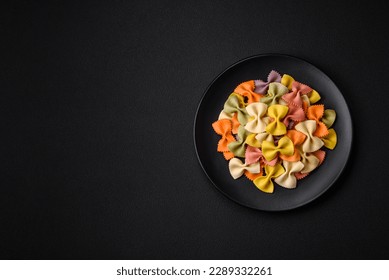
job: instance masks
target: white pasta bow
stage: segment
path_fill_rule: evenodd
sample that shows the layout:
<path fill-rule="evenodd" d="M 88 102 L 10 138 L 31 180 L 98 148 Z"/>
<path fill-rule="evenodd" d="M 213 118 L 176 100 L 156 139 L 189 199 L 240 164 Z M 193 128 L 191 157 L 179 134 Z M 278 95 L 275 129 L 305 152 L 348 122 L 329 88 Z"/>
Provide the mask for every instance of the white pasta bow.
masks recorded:
<path fill-rule="evenodd" d="M 256 174 L 260 173 L 260 171 L 261 171 L 259 162 L 249 165 L 244 164 L 240 159 L 236 158 L 232 158 L 229 162 L 229 170 L 233 178 L 236 179 L 242 176 L 246 170 L 251 173 Z"/>
<path fill-rule="evenodd" d="M 301 162 L 303 163 L 304 167 L 301 171 L 301 173 L 308 173 L 312 171 L 317 168 L 320 164 L 320 160 L 315 155 L 301 151 L 299 149 L 301 157 Z"/>
<path fill-rule="evenodd" d="M 269 122 L 269 117 L 265 117 L 267 110 L 268 106 L 266 104 L 258 102 L 257 102 L 249 104 L 246 108 L 246 110 L 251 120 L 245 125 L 245 129 L 250 132 L 253 133 L 259 133 L 264 132 L 266 127 Z"/>
<path fill-rule="evenodd" d="M 302 151 L 305 152 L 314 152 L 320 149 L 324 144 L 324 142 L 319 138 L 313 135 L 316 129 L 316 121 L 312 120 L 307 120 L 296 124 L 295 129 L 305 134 L 307 137 L 306 139 L 302 145 Z"/>
<path fill-rule="evenodd" d="M 297 184 L 297 180 L 294 174 L 294 173 L 299 172 L 304 168 L 304 164 L 303 163 L 299 161 L 295 162 L 283 161 L 283 165 L 285 169 L 285 172 L 274 180 L 277 184 L 283 187 L 290 189 L 296 188 Z"/>

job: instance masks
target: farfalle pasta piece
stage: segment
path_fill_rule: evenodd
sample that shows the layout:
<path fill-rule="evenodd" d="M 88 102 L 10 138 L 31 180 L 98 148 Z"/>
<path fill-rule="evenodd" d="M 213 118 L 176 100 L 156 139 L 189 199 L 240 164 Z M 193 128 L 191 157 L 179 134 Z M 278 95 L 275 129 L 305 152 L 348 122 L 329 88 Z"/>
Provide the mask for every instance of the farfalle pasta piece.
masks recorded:
<path fill-rule="evenodd" d="M 265 176 L 261 176 L 255 179 L 253 182 L 258 189 L 264 192 L 269 193 L 273 193 L 274 191 L 274 185 L 272 181 L 272 179 L 279 177 L 279 176 L 285 172 L 285 170 L 280 163 L 279 163 L 274 166 L 274 167 L 268 165 L 264 166 L 266 175 Z"/>
<path fill-rule="evenodd" d="M 241 97 L 235 94 L 231 94 L 225 103 L 223 111 L 231 115 L 235 113 L 237 113 L 237 118 L 241 125 L 242 124 L 246 124 L 248 120 L 248 115 L 246 109 L 242 103 Z"/>
<path fill-rule="evenodd" d="M 247 98 L 247 103 L 249 104 L 254 102 L 258 102 L 263 95 L 258 93 L 254 92 L 255 85 L 254 84 L 254 80 L 250 80 L 242 83 L 235 88 L 234 92 L 242 96 Z"/>
<path fill-rule="evenodd" d="M 303 144 L 306 138 L 306 135 L 296 130 L 288 130 L 287 134 L 285 135 L 293 142 L 294 148 Z M 300 161 L 301 158 L 300 153 L 297 148 L 294 149 L 294 154 L 290 156 L 280 154 L 280 158 L 285 161 L 292 162 Z"/>
<path fill-rule="evenodd" d="M 235 141 L 235 137 L 232 134 L 232 124 L 230 120 L 225 119 L 221 119 L 213 123 L 212 126 L 214 130 L 217 134 L 221 136 L 221 138 L 218 143 L 217 150 L 217 151 L 222 152 L 227 152 L 229 151 L 228 146 L 228 144 L 234 141 Z"/>
<path fill-rule="evenodd" d="M 262 132 L 262 133 L 255 134 L 251 134 L 247 136 L 246 140 L 246 144 L 250 145 L 250 146 L 259 148 L 262 146 L 262 142 L 266 140 L 267 141 L 274 141 L 274 139 L 272 135 L 266 132 Z"/>
<path fill-rule="evenodd" d="M 239 178 L 240 177 L 244 174 L 245 171 L 247 171 L 253 174 L 257 173 L 257 174 L 261 172 L 260 164 L 259 162 L 249 165 L 242 163 L 242 161 L 240 159 L 236 158 L 232 158 L 229 162 L 229 169 L 231 176 L 235 179 Z"/>
<path fill-rule="evenodd" d="M 316 129 L 316 121 L 312 120 L 307 120 L 297 124 L 295 127 L 296 130 L 301 132 L 307 136 L 307 138 L 306 139 L 302 145 L 302 151 L 305 152 L 313 152 L 318 150 L 324 145 L 323 141 L 319 138 L 313 135 Z"/>
<path fill-rule="evenodd" d="M 249 132 L 245 130 L 246 129 L 242 126 L 240 126 L 238 130 L 237 140 L 228 144 L 228 148 L 235 156 L 240 157 L 245 157 L 245 143 L 246 139 L 249 134 Z"/>
<path fill-rule="evenodd" d="M 305 95 L 312 91 L 312 88 L 309 87 L 303 84 L 293 81 L 291 87 L 292 85 L 292 92 L 286 94 L 281 98 L 284 100 L 289 104 L 293 104 L 293 105 L 298 107 L 302 107 L 302 103 L 303 101 L 301 96 L 304 95 Z"/>
<path fill-rule="evenodd" d="M 334 129 L 330 128 L 332 129 L 327 130 L 329 131 L 328 135 L 322 138 L 323 143 L 324 141 L 324 146 L 329 149 L 333 150 L 336 146 L 337 142 L 337 135 Z"/>
<path fill-rule="evenodd" d="M 255 85 L 255 89 L 254 90 L 256 93 L 265 94 L 268 88 L 270 83 L 277 82 L 281 82 L 281 75 L 277 72 L 273 70 L 269 73 L 269 74 L 267 78 L 267 82 L 265 82 L 261 80 L 254 80 Z"/>
<path fill-rule="evenodd" d="M 293 82 L 295 82 L 294 78 L 287 74 L 285 74 L 282 76 L 281 83 L 286 86 L 287 86 L 289 90 L 293 90 L 292 89 Z M 320 95 L 316 90 L 312 89 L 312 91 L 307 93 L 307 96 L 311 104 L 318 102 L 321 98 Z"/>
<path fill-rule="evenodd" d="M 266 95 L 260 99 L 260 102 L 267 104 L 268 106 L 276 104 L 278 104 L 279 100 L 284 94 L 288 93 L 288 91 L 287 87 L 286 87 L 280 83 L 275 83 L 275 82 L 269 84 L 269 88 Z"/>
<path fill-rule="evenodd" d="M 245 163 L 248 164 L 252 164 L 257 162 L 261 162 L 259 161 L 262 160 L 264 164 L 268 165 L 273 166 L 277 163 L 277 157 L 270 161 L 267 161 L 263 156 L 263 155 L 262 151 L 258 148 L 250 146 L 247 146 L 245 154 Z"/>
<path fill-rule="evenodd" d="M 294 174 L 301 171 L 304 167 L 303 163 L 299 161 L 295 162 L 284 162 L 283 165 L 286 171 L 274 180 L 277 184 L 283 187 L 290 189 L 296 188 L 297 184 L 297 180 Z"/>
<path fill-rule="evenodd" d="M 228 160 L 235 156 L 234 155 L 233 153 L 229 151 L 228 146 L 228 144 L 234 141 L 235 141 L 235 137 L 231 134 L 232 125 L 230 120 L 226 119 L 222 119 L 213 123 L 212 126 L 214 130 L 218 135 L 222 136 L 218 143 L 217 150 L 218 152 L 222 152 L 225 159 Z"/>
<path fill-rule="evenodd" d="M 232 116 L 223 111 L 221 111 L 221 113 L 219 115 L 218 120 L 225 119 L 231 120 L 232 124 L 232 132 L 233 134 L 237 134 L 238 129 L 240 125 L 240 124 L 237 118 L 237 113 L 234 113 Z"/>
<path fill-rule="evenodd" d="M 330 109 L 326 109 L 325 111 L 324 109 L 324 113 L 321 120 L 324 123 L 328 129 L 332 127 L 333 123 L 334 123 L 336 118 L 336 114 L 335 110 Z"/>
<path fill-rule="evenodd" d="M 246 130 L 252 133 L 259 133 L 264 132 L 267 125 L 269 121 L 269 117 L 266 117 L 267 110 L 268 106 L 267 105 L 263 103 L 257 102 L 258 103 L 253 103 L 249 104 L 246 108 L 246 110 L 248 114 L 251 118 L 250 119 L 245 126 Z"/>
<path fill-rule="evenodd" d="M 323 117 L 324 111 L 324 105 L 314 105 L 307 108 L 307 115 L 308 119 L 316 121 L 316 129 L 313 135 L 320 138 L 325 136 L 328 135 L 328 130 L 326 125 L 322 122 L 319 120 Z"/>
<path fill-rule="evenodd" d="M 258 162 L 263 156 L 262 151 L 258 148 L 250 146 L 247 146 L 245 153 L 245 163 L 248 164 L 252 164 Z"/>
<path fill-rule="evenodd" d="M 303 109 L 303 108 L 297 106 L 291 103 L 289 104 L 288 105 L 288 112 L 284 119 L 283 118 L 283 122 L 287 128 L 288 128 L 291 122 L 291 121 L 296 122 L 304 121 L 305 119 L 305 113 Z"/>
<path fill-rule="evenodd" d="M 271 105 L 268 109 L 268 116 L 272 118 L 273 120 L 267 125 L 265 131 L 274 136 L 278 136 L 286 134 L 286 130 L 287 130 L 285 125 L 281 120 L 287 115 L 288 111 L 289 110 L 287 106 L 283 105 Z"/>
<path fill-rule="evenodd" d="M 278 154 L 290 156 L 294 154 L 294 146 L 292 140 L 286 136 L 285 136 L 280 139 L 279 139 L 277 147 L 273 142 L 265 141 L 263 141 L 262 146 L 262 152 L 264 157 L 267 161 L 271 161 L 272 160 L 278 156 Z"/>

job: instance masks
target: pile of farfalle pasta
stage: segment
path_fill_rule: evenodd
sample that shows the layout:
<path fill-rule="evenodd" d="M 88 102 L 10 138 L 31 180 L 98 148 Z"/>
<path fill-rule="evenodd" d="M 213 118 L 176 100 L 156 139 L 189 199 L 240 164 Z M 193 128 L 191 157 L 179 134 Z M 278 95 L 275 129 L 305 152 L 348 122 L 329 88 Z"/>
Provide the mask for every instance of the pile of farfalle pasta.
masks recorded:
<path fill-rule="evenodd" d="M 217 121 L 212 124 L 214 131 L 221 136 L 217 146 L 217 151 L 223 153 L 225 159 L 229 161 L 229 170 L 232 177 L 236 179 L 244 175 L 260 190 L 267 193 L 274 193 L 274 182 L 278 185 L 288 189 L 296 188 L 298 180 L 304 178 L 323 163 L 326 153 L 322 148 L 334 149 L 337 142 L 337 136 L 335 131 L 332 127 L 336 118 L 336 112 L 331 109 L 325 109 L 324 104 L 316 104 L 321 98 L 318 92 L 306 85 L 296 81 L 290 76 L 286 74 L 282 76 L 273 69 L 268 76 L 267 81 L 257 80 L 251 80 L 239 84 L 229 96 Z"/>

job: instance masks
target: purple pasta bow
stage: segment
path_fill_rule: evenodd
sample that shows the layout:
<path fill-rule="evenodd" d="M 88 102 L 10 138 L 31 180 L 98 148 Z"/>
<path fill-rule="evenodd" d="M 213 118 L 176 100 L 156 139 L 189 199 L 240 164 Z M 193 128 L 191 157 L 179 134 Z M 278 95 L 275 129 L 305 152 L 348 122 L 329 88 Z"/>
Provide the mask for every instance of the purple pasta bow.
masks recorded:
<path fill-rule="evenodd" d="M 281 82 L 281 75 L 277 72 L 274 70 L 272 70 L 269 74 L 267 80 L 267 82 L 265 82 L 261 80 L 254 80 L 255 86 L 254 92 L 262 94 L 266 94 L 266 90 L 267 90 L 270 83 L 275 82 Z"/>

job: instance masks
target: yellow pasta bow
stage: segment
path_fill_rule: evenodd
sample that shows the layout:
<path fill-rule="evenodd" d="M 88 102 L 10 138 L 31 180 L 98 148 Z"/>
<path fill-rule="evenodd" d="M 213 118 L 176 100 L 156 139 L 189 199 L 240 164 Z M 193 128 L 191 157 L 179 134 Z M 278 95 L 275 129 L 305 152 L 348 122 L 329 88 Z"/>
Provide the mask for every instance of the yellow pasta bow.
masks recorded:
<path fill-rule="evenodd" d="M 277 157 L 278 153 L 279 153 L 283 155 L 290 156 L 294 154 L 294 147 L 293 143 L 291 139 L 285 136 L 278 141 L 278 145 L 276 146 L 273 142 L 267 141 L 263 141 L 262 144 L 262 149 L 263 155 L 267 161 L 270 161 Z"/>
<path fill-rule="evenodd" d="M 288 106 L 282 105 L 271 105 L 268 109 L 268 116 L 274 119 L 273 121 L 269 123 L 266 127 L 266 132 L 275 136 L 283 135 L 286 134 L 286 127 L 284 123 L 283 124 L 281 120 L 287 115 L 288 111 Z"/>
<path fill-rule="evenodd" d="M 265 165 L 265 171 L 266 175 L 265 176 L 261 176 L 257 178 L 253 181 L 256 187 L 260 190 L 267 193 L 273 193 L 274 189 L 274 185 L 272 181 L 273 178 L 277 178 L 278 177 L 285 172 L 285 171 L 281 164 L 279 163 L 273 167 L 269 165 Z"/>
<path fill-rule="evenodd" d="M 327 131 L 329 132 L 328 135 L 326 137 L 322 138 L 325 147 L 332 150 L 334 149 L 337 143 L 337 135 L 334 129 L 332 129 L 332 128 Z"/>
<path fill-rule="evenodd" d="M 260 168 L 260 163 L 258 162 L 248 165 L 243 163 L 242 162 L 240 159 L 236 158 L 232 158 L 229 162 L 229 169 L 231 176 L 235 179 L 239 178 L 240 177 L 244 174 L 245 171 L 247 171 L 253 174 L 257 174 L 260 173 L 261 169 Z"/>
<path fill-rule="evenodd" d="M 307 120 L 302 122 L 301 122 L 295 126 L 295 129 L 305 134 L 307 137 L 303 144 L 302 145 L 302 151 L 305 152 L 313 152 L 318 150 L 324 145 L 323 141 L 319 138 L 313 135 L 316 130 L 316 121 L 312 120 Z"/>
<path fill-rule="evenodd" d="M 285 172 L 274 180 L 277 184 L 283 187 L 290 189 L 296 188 L 297 182 L 297 180 L 294 174 L 294 173 L 299 172 L 304 168 L 304 164 L 300 161 L 294 162 L 283 161 L 283 165 L 285 169 Z"/>
<path fill-rule="evenodd" d="M 252 117 L 252 121 L 251 119 L 245 126 L 245 129 L 250 132 L 255 133 L 260 133 L 265 131 L 266 126 L 269 122 L 269 118 L 265 116 L 267 111 L 268 106 L 264 103 L 256 102 L 257 103 L 252 103 L 247 106 L 246 108 L 248 115 Z"/>

